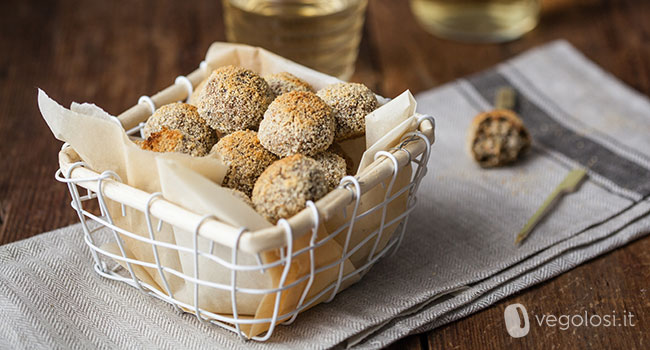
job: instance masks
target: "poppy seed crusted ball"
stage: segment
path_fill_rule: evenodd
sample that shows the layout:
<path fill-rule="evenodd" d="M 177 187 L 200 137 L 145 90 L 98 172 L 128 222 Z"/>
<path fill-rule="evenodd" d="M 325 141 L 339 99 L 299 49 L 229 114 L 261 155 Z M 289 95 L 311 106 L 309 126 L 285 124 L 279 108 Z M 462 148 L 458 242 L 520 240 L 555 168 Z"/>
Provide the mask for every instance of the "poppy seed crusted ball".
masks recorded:
<path fill-rule="evenodd" d="M 315 160 L 300 154 L 297 154 L 275 162 L 264 171 L 257 181 L 253 190 L 252 200 L 256 210 L 270 222 L 275 223 L 281 218 L 289 218 L 305 208 L 307 200 L 316 201 L 324 196 L 328 191 L 325 174 L 321 166 Z"/>
<path fill-rule="evenodd" d="M 288 92 L 295 91 L 302 91 L 313 92 L 313 88 L 306 82 L 302 80 L 290 73 L 286 72 L 277 73 L 265 76 L 264 78 L 267 82 L 271 90 L 276 97 Z"/>
<path fill-rule="evenodd" d="M 325 172 L 325 175 L 329 191 L 333 190 L 339 185 L 340 181 L 347 173 L 347 169 L 346 160 L 342 157 L 335 153 L 330 151 L 325 151 L 320 153 L 313 157 L 322 167 Z"/>
<path fill-rule="evenodd" d="M 357 83 L 337 83 L 328 86 L 318 91 L 317 95 L 327 103 L 332 108 L 336 123 L 336 141 L 339 141 L 360 136 L 365 134 L 365 116 L 375 110 L 378 106 L 378 102 L 374 93 L 364 85 Z"/>
<path fill-rule="evenodd" d="M 254 185 L 257 179 L 268 166 L 278 159 L 274 154 L 262 147 L 255 131 L 247 130 L 243 131 L 236 131 L 220 139 L 211 152 L 216 152 L 220 154 L 223 160 L 229 167 L 223 182 L 222 186 L 239 190 L 248 196 L 251 195 Z"/>
<path fill-rule="evenodd" d="M 253 71 L 241 67 L 229 66 L 224 66 L 213 71 L 197 97 L 197 105 L 200 116 L 213 128 L 223 135 L 240 130 L 251 129 L 256 130 L 263 117 L 265 111 L 273 99 L 273 95 L 266 81 Z"/>
<path fill-rule="evenodd" d="M 196 156 L 203 156 L 208 153 L 217 140 L 216 134 L 199 115 L 196 108 L 191 105 L 179 102 L 165 105 L 157 109 L 148 119 L 143 128 L 143 133 L 145 138 L 149 138 L 152 134 L 160 132 L 166 129 L 179 132 L 182 136 L 176 151 Z"/>
<path fill-rule="evenodd" d="M 308 156 L 314 155 L 327 149 L 333 141 L 335 130 L 335 122 L 330 107 L 312 92 L 294 91 L 279 96 L 273 101 L 264 115 L 264 118 L 260 124 L 258 136 L 262 145 L 271 152 L 281 157 L 300 153 Z"/>

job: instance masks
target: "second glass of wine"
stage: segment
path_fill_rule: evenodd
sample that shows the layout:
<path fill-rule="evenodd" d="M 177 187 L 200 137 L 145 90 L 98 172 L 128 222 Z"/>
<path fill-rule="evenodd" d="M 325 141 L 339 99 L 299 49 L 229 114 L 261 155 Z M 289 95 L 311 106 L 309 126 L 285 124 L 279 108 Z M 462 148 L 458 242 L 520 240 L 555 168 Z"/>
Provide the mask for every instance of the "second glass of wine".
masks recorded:
<path fill-rule="evenodd" d="M 224 15 L 227 41 L 242 43 L 265 48 L 275 53 L 319 71 L 347 81 L 353 73 L 361 38 L 367 0 L 223 0 Z"/>
<path fill-rule="evenodd" d="M 474 42 L 502 42 L 516 39 L 531 30 L 537 25 L 540 11 L 540 0 L 410 0 L 411 8 L 417 20 L 426 30 L 437 36 L 449 39 Z"/>

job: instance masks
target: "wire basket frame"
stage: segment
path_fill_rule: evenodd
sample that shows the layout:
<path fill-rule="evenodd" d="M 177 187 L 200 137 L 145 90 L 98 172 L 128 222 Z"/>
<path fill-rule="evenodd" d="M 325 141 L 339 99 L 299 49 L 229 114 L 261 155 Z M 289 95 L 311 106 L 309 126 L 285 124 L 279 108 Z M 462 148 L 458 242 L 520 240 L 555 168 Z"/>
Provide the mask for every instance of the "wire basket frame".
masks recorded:
<path fill-rule="evenodd" d="M 59 155 L 61 166 L 55 176 L 57 180 L 67 184 L 72 200 L 71 205 L 77 212 L 94 264 L 95 271 L 103 277 L 128 284 L 151 296 L 172 304 L 177 310 L 194 314 L 200 322 L 208 322 L 234 332 L 246 340 L 242 325 L 269 324 L 267 332 L 249 338 L 263 342 L 271 337 L 277 324 L 292 324 L 298 314 L 321 300 L 331 301 L 351 277 L 362 276 L 382 257 L 395 252 L 403 240 L 409 215 L 416 205 L 416 193 L 421 180 L 426 173 L 435 124 L 433 117 L 420 115 L 418 119 L 419 130 L 406 133 L 396 148 L 376 153 L 374 162 L 359 175 L 343 177 L 338 188 L 316 203 L 310 201 L 302 212 L 287 220 L 281 219 L 265 237 L 277 237 L 255 245 L 259 232 L 251 232 L 243 228 L 228 227 L 231 239 L 215 239 L 214 231 L 224 230 L 226 226 L 211 215 L 200 216 L 165 200 L 160 193 L 147 193 L 124 184 L 116 173 L 108 171 L 99 174 L 83 163 L 69 146 L 64 145 Z M 273 310 L 271 317 L 253 319 L 239 316 L 237 298 L 243 294 L 258 295 L 274 295 Z M 212 288 L 230 293 L 232 315 L 214 313 L 200 307 L 200 288 Z M 238 284 L 238 273 L 245 272 L 267 273 L 272 268 L 281 268 L 279 283 L 271 288 L 251 288 Z M 148 235 L 136 234 L 115 224 L 114 215 L 127 216 L 127 206 L 144 214 Z M 191 255 L 193 259 L 193 273 L 180 271 L 162 263 L 158 253 L 161 248 Z M 230 283 L 219 283 L 199 278 L 199 257 L 215 263 L 230 271 Z M 340 257 L 326 265 L 317 267 L 315 261 L 316 250 L 339 236 L 345 237 Z M 158 240 L 156 236 L 165 224 L 193 232 L 192 246 L 185 246 Z M 378 227 L 359 242 L 352 244 L 351 235 L 357 222 L 374 213 L 380 213 Z M 123 236 L 151 246 L 154 261 L 143 261 L 127 256 Z M 193 285 L 193 302 L 189 303 L 176 299 L 166 277 L 173 275 Z M 318 237 L 319 228 L 331 212 L 340 210 L 348 214 L 347 208 L 352 210 L 344 223 L 324 237 Z M 384 186 L 386 194 L 381 202 L 359 213 L 361 196 L 376 186 Z M 336 280 L 308 298 L 309 292 L 318 273 L 336 268 Z M 295 307 L 280 313 L 282 293 L 306 282 Z M 288 283 L 287 276 L 294 261 L 301 256 L 308 257 L 309 272 Z M 344 263 L 367 244 L 372 248 L 362 265 L 349 272 L 344 272 Z M 157 272 L 162 282 L 161 290 L 138 278 L 135 268 L 149 268 Z M 406 210 L 389 219 L 387 212 L 389 204 L 406 194 Z M 399 172 L 412 164 L 415 169 L 409 182 L 401 188 L 394 189 Z M 281 256 L 275 261 L 263 263 L 260 253 L 275 248 Z M 214 254 L 215 246 L 230 247 L 230 261 Z M 254 254 L 256 264 L 244 264 L 237 260 L 241 253 Z M 310 233 L 309 244 L 302 248 L 295 248 L 294 240 Z M 107 198 L 121 205 L 121 213 L 111 213 L 108 208 Z M 191 80 L 177 78 L 176 83 L 191 93 Z M 156 106 L 152 98 L 142 97 L 140 103 L 155 111 Z M 105 249 L 103 244 L 107 239 L 118 246 L 119 253 Z M 96 214 L 86 205 L 95 200 L 98 204 L 100 213 Z M 200 249 L 199 236 L 210 241 L 208 249 Z M 139 133 L 143 123 L 139 123 L 127 133 Z M 392 234 L 385 246 L 380 247 L 382 236 Z M 391 233 L 385 229 L 395 226 Z M 83 196 L 79 189 L 86 189 Z"/>

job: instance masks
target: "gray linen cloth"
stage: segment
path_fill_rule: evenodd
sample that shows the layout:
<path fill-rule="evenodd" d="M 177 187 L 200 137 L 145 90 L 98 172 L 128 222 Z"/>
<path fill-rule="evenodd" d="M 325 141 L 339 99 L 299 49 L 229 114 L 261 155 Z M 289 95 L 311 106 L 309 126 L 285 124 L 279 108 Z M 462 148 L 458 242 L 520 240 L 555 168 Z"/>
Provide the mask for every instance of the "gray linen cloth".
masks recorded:
<path fill-rule="evenodd" d="M 331 303 L 320 305 L 299 316 L 294 325 L 278 327 L 268 343 L 244 342 L 234 334 L 214 326 L 202 325 L 192 315 L 177 313 L 172 307 L 123 284 L 102 279 L 94 271 L 78 224 L 0 247 L 0 346 L 8 348 L 232 348 L 247 347 L 257 349 L 350 347 L 379 348 L 410 334 L 429 330 L 482 309 L 511 294 L 552 277 L 650 232 L 650 102 L 594 65 L 564 41 L 558 41 L 530 51 L 482 74 L 459 80 L 418 95 L 419 111 L 437 116 L 437 138 L 429 164 L 430 170 L 419 189 L 417 209 L 413 212 L 403 244 L 395 256 L 381 260 L 363 280 L 337 296 Z M 501 169 L 481 170 L 466 154 L 466 132 L 474 114 L 490 109 L 497 88 L 509 85 L 518 90 L 518 110 L 534 138 L 532 151 L 518 164 Z M 576 193 L 566 196 L 520 247 L 513 246 L 514 237 L 549 193 L 572 168 L 579 166 L 589 168 L 589 178 Z"/>

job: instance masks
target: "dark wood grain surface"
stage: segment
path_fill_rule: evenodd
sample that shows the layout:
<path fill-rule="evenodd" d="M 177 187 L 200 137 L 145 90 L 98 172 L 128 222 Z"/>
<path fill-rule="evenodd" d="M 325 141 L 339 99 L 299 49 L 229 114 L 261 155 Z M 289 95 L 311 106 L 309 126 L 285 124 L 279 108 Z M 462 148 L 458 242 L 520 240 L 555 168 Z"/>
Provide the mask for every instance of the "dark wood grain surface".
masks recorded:
<path fill-rule="evenodd" d="M 36 105 L 37 87 L 43 88 L 56 100 L 66 105 L 73 101 L 92 101 L 115 115 L 134 104 L 140 95 L 154 93 L 169 85 L 175 76 L 191 72 L 201 60 L 211 42 L 225 39 L 219 1 L 137 1 L 7 0 L 0 2 L 0 202 L 0 243 L 12 242 L 76 222 L 76 215 L 69 207 L 67 188 L 52 179 L 57 166 L 56 156 L 61 144 L 54 139 L 41 118 Z M 545 2 L 539 27 L 519 40 L 500 45 L 471 45 L 442 40 L 429 35 L 415 24 L 406 1 L 371 0 L 356 72 L 351 80 L 363 82 L 382 95 L 393 97 L 407 88 L 416 93 L 489 67 L 527 49 L 563 37 L 605 69 L 644 95 L 650 95 L 650 0 L 550 0 Z M 394 344 L 393 348 L 615 348 L 642 349 L 650 346 L 650 236 L 589 262 L 558 277 L 510 297 L 476 314 L 425 334 L 411 336 Z M 630 311 L 636 315 L 636 327 L 589 328 L 577 327 L 568 329 L 532 327 L 528 337 L 513 339 L 506 333 L 503 320 L 504 307 L 517 301 L 540 313 L 573 314 L 588 310 L 601 314 Z"/>

